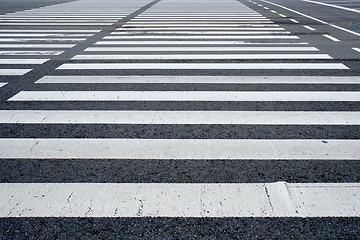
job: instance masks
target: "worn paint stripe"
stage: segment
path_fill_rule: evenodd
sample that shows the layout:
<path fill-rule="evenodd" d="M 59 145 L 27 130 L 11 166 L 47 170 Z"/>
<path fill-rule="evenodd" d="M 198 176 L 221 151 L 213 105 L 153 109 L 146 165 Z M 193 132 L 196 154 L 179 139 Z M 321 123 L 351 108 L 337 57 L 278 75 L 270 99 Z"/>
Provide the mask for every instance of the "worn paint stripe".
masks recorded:
<path fill-rule="evenodd" d="M 360 112 L 311 112 L 297 111 L 293 112 L 289 111 L 198 111 L 79 111 L 73 110 L 69 111 L 41 110 L 0 110 L 0 123 L 39 124 L 235 124 L 282 125 L 360 125 Z"/>

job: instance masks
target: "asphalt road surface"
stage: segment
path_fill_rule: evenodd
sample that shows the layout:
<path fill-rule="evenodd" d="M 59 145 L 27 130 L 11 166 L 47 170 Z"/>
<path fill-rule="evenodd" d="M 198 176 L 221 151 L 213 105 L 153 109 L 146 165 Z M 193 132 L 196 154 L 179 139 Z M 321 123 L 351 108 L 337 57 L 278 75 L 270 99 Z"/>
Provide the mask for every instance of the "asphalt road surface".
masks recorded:
<path fill-rule="evenodd" d="M 360 233 L 360 63 L 360 1 L 299 0 L 150 0 L 1 1 L 0 37 L 0 239 L 359 239 Z"/>

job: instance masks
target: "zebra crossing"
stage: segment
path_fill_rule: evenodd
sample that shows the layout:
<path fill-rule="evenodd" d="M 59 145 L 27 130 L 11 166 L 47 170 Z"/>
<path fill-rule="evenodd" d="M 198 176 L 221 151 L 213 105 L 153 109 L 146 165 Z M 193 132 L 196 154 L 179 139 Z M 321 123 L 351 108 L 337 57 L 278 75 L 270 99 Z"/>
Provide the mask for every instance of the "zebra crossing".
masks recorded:
<path fill-rule="evenodd" d="M 0 124 L 16 133 L 11 133 L 0 139 L 0 158 L 4 161 L 39 161 L 40 165 L 47 161 L 117 161 L 116 170 L 126 172 L 128 163 L 139 161 L 144 165 L 151 161 L 174 162 L 180 165 L 190 161 L 194 166 L 206 161 L 230 162 L 235 165 L 254 164 L 254 169 L 264 161 L 287 161 L 289 165 L 308 161 L 316 168 L 321 164 L 355 164 L 359 159 L 360 144 L 358 135 L 360 114 L 358 110 L 360 77 L 352 73 L 350 67 L 268 18 L 237 1 L 202 1 L 162 0 L 117 27 L 116 23 L 149 2 L 139 0 L 137 8 L 125 8 L 118 2 L 120 11 L 113 7 L 114 1 L 102 1 L 98 9 L 81 9 L 88 0 L 0 16 L 0 49 L 0 61 L 0 75 L 24 75 L 32 70 L 28 66 L 34 64 L 43 64 L 100 32 L 106 26 L 114 26 L 114 31 L 75 54 L 35 81 L 29 89 L 22 89 L 8 99 L 0 111 Z M 27 178 L 1 180 L 1 193 L 0 217 L 195 217 L 359 217 L 359 183 L 330 180 L 289 182 L 281 177 L 272 182 L 251 180 L 228 182 L 222 178 L 209 183 L 205 177 L 196 182 L 158 180 L 153 182 L 142 180 L 131 182 L 122 177 L 111 182 L 88 181 L 67 181 L 67 176 L 60 176 L 58 180 L 44 182 L 33 176 L 37 168 L 33 167 L 23 173 Z M 116 133 L 98 132 L 97 127 L 116 127 Z M 77 130 L 60 136 L 64 128 L 71 129 L 75 126 Z M 169 167 L 162 175 L 167 176 L 178 169 Z M 190 166 L 185 165 L 183 172 L 192 171 Z M 316 137 L 310 132 L 323 133 Z M 250 134 L 260 129 L 255 137 Z M 212 170 L 202 169 L 203 173 Z"/>

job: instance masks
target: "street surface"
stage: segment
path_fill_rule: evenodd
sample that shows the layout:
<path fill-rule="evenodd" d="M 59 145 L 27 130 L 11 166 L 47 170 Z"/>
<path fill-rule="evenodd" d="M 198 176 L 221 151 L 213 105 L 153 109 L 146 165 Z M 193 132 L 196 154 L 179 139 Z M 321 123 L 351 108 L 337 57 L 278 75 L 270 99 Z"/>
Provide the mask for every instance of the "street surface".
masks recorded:
<path fill-rule="evenodd" d="M 359 239 L 360 231 L 360 0 L 153 0 L 94 0 L 10 1 L 0 0 L 0 151 L 0 239 Z"/>

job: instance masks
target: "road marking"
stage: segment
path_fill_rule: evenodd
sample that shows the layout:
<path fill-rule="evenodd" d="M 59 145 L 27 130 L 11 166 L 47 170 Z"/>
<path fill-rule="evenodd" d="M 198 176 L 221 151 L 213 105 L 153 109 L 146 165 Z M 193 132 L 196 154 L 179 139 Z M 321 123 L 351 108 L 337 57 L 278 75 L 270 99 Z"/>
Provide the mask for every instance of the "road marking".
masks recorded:
<path fill-rule="evenodd" d="M 65 51 L 0 51 L 0 56 L 3 55 L 59 55 L 63 53 Z"/>
<path fill-rule="evenodd" d="M 267 31 L 276 30 L 285 30 L 284 28 L 278 27 L 233 27 L 229 28 L 223 27 L 225 28 L 211 27 L 162 27 L 141 27 L 137 28 L 119 28 L 115 30 L 120 31 L 126 31 L 130 32 L 135 31 L 147 31 L 158 30 L 162 31 L 167 30 L 165 31 L 179 30 L 177 31 L 184 30 L 189 30 L 198 31 L 217 30 L 226 31 L 226 30 L 247 31 L 258 31 L 269 30 Z"/>
<path fill-rule="evenodd" d="M 0 48 L 71 48 L 73 47 L 77 45 L 75 44 L 0 44 Z"/>
<path fill-rule="evenodd" d="M 288 19 L 291 21 L 295 23 L 299 23 L 300 22 L 294 19 Z"/>
<path fill-rule="evenodd" d="M 332 101 L 360 101 L 360 96 L 359 92 L 339 92 L 334 91 L 322 92 L 318 92 L 314 91 L 310 92 L 268 92 L 264 91 L 254 92 L 217 91 L 22 91 L 11 98 L 7 101 L 251 101 Z"/>
<path fill-rule="evenodd" d="M 31 69 L 0 69 L 0 76 L 8 76 L 15 75 L 13 76 L 19 75 L 23 75 L 33 70 Z"/>
<path fill-rule="evenodd" d="M 309 26 L 304 25 L 303 27 L 309 29 L 307 30 L 315 31 L 317 30 Z"/>
<path fill-rule="evenodd" d="M 21 124 L 235 124 L 258 125 L 360 125 L 360 112 L 311 112 L 297 111 L 293 112 L 287 111 L 195 111 L 83 111 L 73 110 L 69 111 L 25 110 L 0 110 L 0 123 Z M 0 87 L 6 84 L 0 82 Z"/>
<path fill-rule="evenodd" d="M 351 48 L 354 50 L 358 52 L 360 52 L 360 48 Z"/>
<path fill-rule="evenodd" d="M 199 36 L 187 36 L 171 35 L 167 36 L 161 35 L 134 35 L 130 36 L 107 36 L 102 39 L 156 39 L 210 39 L 261 39 L 298 39 L 300 38 L 296 36 L 292 36 L 272 35 L 274 36 L 268 35 L 259 35 L 255 36 L 251 35 L 247 36 L 216 36 L 212 35 L 206 36 L 201 35 Z"/>
<path fill-rule="evenodd" d="M 46 33 L 40 34 L 42 33 L 37 34 L 27 33 L 22 34 L 12 33 L 0 33 L 0 37 L 87 37 L 95 35 L 93 34 L 72 34 L 54 33 Z"/>
<path fill-rule="evenodd" d="M 66 63 L 55 69 L 59 70 L 84 69 L 99 69 L 97 70 L 106 69 L 170 69 L 187 69 L 191 70 L 204 69 L 267 69 L 350 69 L 343 64 L 339 63 L 228 63 L 162 63 L 77 63 Z"/>
<path fill-rule="evenodd" d="M 0 42 L 33 42 L 37 41 L 54 42 L 54 41 L 61 42 L 69 41 L 74 42 L 79 42 L 84 41 L 87 39 L 85 38 L 0 38 Z"/>
<path fill-rule="evenodd" d="M 257 42 L 235 41 L 216 41 L 218 40 L 212 41 L 179 41 L 175 40 L 169 41 L 142 41 L 144 40 L 137 41 L 99 41 L 94 44 L 97 45 L 233 45 L 231 46 L 238 45 L 308 45 L 308 43 L 306 42 Z"/>
<path fill-rule="evenodd" d="M 40 138 L 2 138 L 0 141 L 0 158 L 5 159 L 145 159 L 167 159 L 184 160 L 188 159 L 199 160 L 313 160 L 360 160 L 360 140 L 330 140 L 332 139 L 316 140 L 290 139 L 291 140 L 259 139 L 87 139 L 75 139 L 62 138 L 54 139 L 48 138 L 44 139 Z"/>
<path fill-rule="evenodd" d="M 278 13 L 274 10 L 270 10 L 270 12 L 274 13 Z"/>
<path fill-rule="evenodd" d="M 360 192 L 360 184 L 356 183 L 295 183 L 278 182 L 274 183 L 0 183 L 1 194 L 0 199 L 0 218 L 16 217 L 127 217 L 250 217 L 360 217 L 358 196 Z"/>
<path fill-rule="evenodd" d="M 263 7 L 264 9 L 269 10 L 269 8 L 267 7 Z"/>
<path fill-rule="evenodd" d="M 166 51 L 184 51 L 186 52 L 191 51 L 205 51 L 209 52 L 232 51 L 232 52 L 239 51 L 281 51 L 279 52 L 286 51 L 320 51 L 314 47 L 215 47 L 217 48 L 211 47 L 90 47 L 84 50 L 84 51 L 107 52 L 105 51 L 114 52 L 133 52 L 140 51 L 148 52 L 159 51 L 159 52 Z"/>
<path fill-rule="evenodd" d="M 0 26 L 61 26 L 100 26 L 105 25 L 107 26 L 115 24 L 112 22 L 109 23 L 105 22 L 100 23 L 98 22 L 94 22 L 90 23 L 90 22 L 81 23 L 71 22 L 67 23 L 61 22 L 50 22 L 52 23 L 46 22 L 33 22 L 35 23 L 29 22 L 15 22 L 13 23 L 10 22 L 6 23 L 0 23 Z"/>
<path fill-rule="evenodd" d="M 284 18 L 288 17 L 287 16 L 283 14 L 280 14 L 278 15 Z"/>
<path fill-rule="evenodd" d="M 83 30 L 79 29 L 75 30 L 65 30 L 55 29 L 51 30 L 35 29 L 31 30 L 25 29 L 0 29 L 0 32 L 17 32 L 15 33 L 24 32 L 50 32 L 61 33 L 59 32 L 69 33 L 67 32 L 71 33 L 76 32 L 74 33 L 89 32 L 99 32 L 102 30 Z"/>
<path fill-rule="evenodd" d="M 336 38 L 326 34 L 323 35 L 323 36 L 335 42 L 340 42 L 340 40 Z"/>
<path fill-rule="evenodd" d="M 9 84 L 7 82 L 3 83 L 5 82 L 0 82 L 0 88 L 6 85 L 7 84 Z"/>
<path fill-rule="evenodd" d="M 262 1 L 287 10 L 295 13 L 308 18 L 319 22 L 333 27 L 347 32 L 355 35 L 360 36 L 360 33 L 355 32 L 342 27 L 337 26 L 321 20 L 310 16 L 294 10 L 283 6 L 278 4 L 276 4 L 266 0 L 260 0 Z"/>
<path fill-rule="evenodd" d="M 268 20 L 267 18 L 261 15 L 254 15 L 252 16 L 202 16 L 183 16 L 181 17 L 177 16 L 173 17 L 175 16 L 169 17 L 171 16 L 165 17 L 164 16 L 158 17 L 141 17 L 143 16 L 133 18 L 130 22 L 143 21 L 149 21 L 147 22 L 154 21 L 164 21 L 164 20 L 168 21 L 172 21 L 195 20 L 201 20 L 199 21 L 206 20 L 225 20 L 223 21 L 232 20 L 252 20 L 257 19 L 264 20 L 264 19 Z"/>
<path fill-rule="evenodd" d="M 205 23 L 196 23 L 180 24 L 168 23 L 170 24 L 162 23 L 152 23 L 146 24 L 132 23 L 128 23 L 122 26 L 122 28 L 127 28 L 132 27 L 130 28 L 139 27 L 143 27 L 141 28 L 148 27 L 198 27 L 246 27 L 269 27 L 280 26 L 277 24 L 271 23 L 265 24 L 267 23 L 258 23 L 254 24 L 248 23 L 215 23 L 211 24 L 207 22 Z"/>
<path fill-rule="evenodd" d="M 200 59 L 204 60 L 209 59 L 331 59 L 333 58 L 326 54 L 176 54 L 166 55 L 162 54 L 150 55 L 137 55 L 133 54 L 129 55 L 116 55 L 113 54 L 109 55 L 77 55 L 70 59 L 79 60 L 118 60 L 135 59 L 139 60 L 143 59 L 158 60 L 167 59 L 165 60 L 178 59 Z"/>
<path fill-rule="evenodd" d="M 106 84 L 111 83 L 119 84 L 124 83 L 177 83 L 189 83 L 212 84 L 360 84 L 360 77 L 356 76 L 336 77 L 338 76 L 45 76 L 35 82 L 36 84 L 57 83 L 75 83 L 79 84 L 84 83 L 102 83 Z"/>
<path fill-rule="evenodd" d="M 50 60 L 51 59 L 0 59 L 0 64 L 42 64 Z"/>
<path fill-rule="evenodd" d="M 151 34 L 155 34 L 153 35 L 160 34 L 167 35 L 178 34 L 187 35 L 185 34 L 200 35 L 204 35 L 206 34 L 215 35 L 219 34 L 224 35 L 236 35 L 234 34 L 241 35 L 262 34 L 291 34 L 290 32 L 286 31 L 227 31 L 202 31 L 196 30 L 198 31 L 145 31 L 147 32 L 141 31 L 128 31 L 130 32 L 125 31 L 117 32 L 112 32 L 111 35 L 131 35 L 133 36 L 137 34 L 139 35 L 141 34 L 147 36 Z"/>
<path fill-rule="evenodd" d="M 234 21 L 232 20 L 210 21 L 205 21 L 201 19 L 201 20 L 196 21 L 192 20 L 184 21 L 186 20 L 173 21 L 167 20 L 169 21 L 158 21 L 158 22 L 139 20 L 140 21 L 132 20 L 127 24 L 151 24 L 156 23 L 161 25 L 166 24 L 170 24 L 174 25 L 179 24 L 189 24 L 187 23 L 196 24 L 215 24 L 213 25 L 222 24 L 240 24 L 245 23 L 249 24 L 268 23 L 272 23 L 274 22 L 267 19 L 246 19 Z M 1 22 L 0 24 L 1 26 Z"/>
<path fill-rule="evenodd" d="M 359 13 L 360 13 L 360 10 L 344 7 L 336 5 L 325 3 L 315 1 L 307 0 L 303 0 L 301 1 L 308 2 L 321 5 L 332 7 L 340 9 L 354 12 Z"/>

